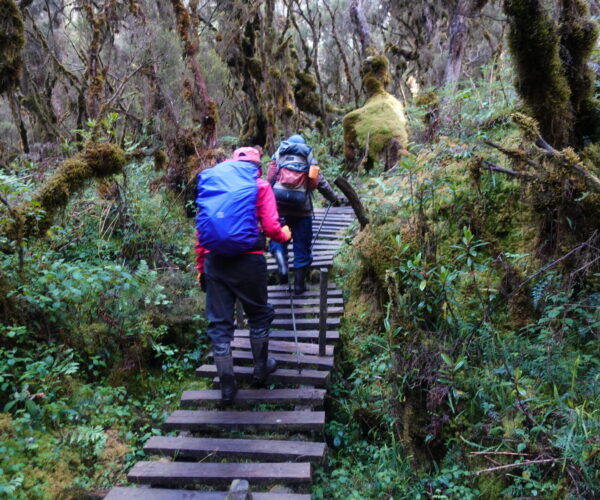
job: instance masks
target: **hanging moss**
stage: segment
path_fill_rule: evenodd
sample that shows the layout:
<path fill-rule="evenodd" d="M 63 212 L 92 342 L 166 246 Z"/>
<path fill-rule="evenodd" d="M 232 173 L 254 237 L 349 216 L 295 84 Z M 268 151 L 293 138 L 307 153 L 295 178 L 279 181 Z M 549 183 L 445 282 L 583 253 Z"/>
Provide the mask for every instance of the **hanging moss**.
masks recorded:
<path fill-rule="evenodd" d="M 31 200 L 22 203 L 15 208 L 16 218 L 3 226 L 1 232 L 16 240 L 25 237 L 37 236 L 41 234 L 52 225 L 55 215 L 66 206 L 72 195 L 81 190 L 89 179 L 96 178 L 104 178 L 117 173 L 121 171 L 126 162 L 125 153 L 117 146 L 107 143 L 88 143 L 82 152 L 74 157 L 64 161 L 50 178 L 34 192 Z"/>
<path fill-rule="evenodd" d="M 0 19 L 1 23 L 0 36 L 0 94 L 13 88 L 18 83 L 20 74 L 22 67 L 22 61 L 21 52 L 25 43 L 25 37 L 24 26 L 19 9 L 13 0 L 0 0 Z"/>

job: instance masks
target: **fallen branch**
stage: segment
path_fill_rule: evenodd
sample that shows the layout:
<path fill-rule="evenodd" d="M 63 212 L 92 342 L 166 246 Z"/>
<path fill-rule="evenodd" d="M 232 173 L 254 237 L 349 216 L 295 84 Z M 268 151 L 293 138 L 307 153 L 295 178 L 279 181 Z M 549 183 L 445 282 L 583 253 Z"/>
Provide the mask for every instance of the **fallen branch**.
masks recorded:
<path fill-rule="evenodd" d="M 356 215 L 362 229 L 370 222 L 367 216 L 364 208 L 356 192 L 347 180 L 340 176 L 335 179 L 334 183 L 343 193 L 349 201 Z"/>
<path fill-rule="evenodd" d="M 505 455 L 526 456 L 531 456 L 531 454 L 527 453 L 518 452 L 496 451 L 473 451 L 475 452 L 471 452 L 468 454 L 475 455 L 486 455 L 490 454 L 495 455 Z"/>
<path fill-rule="evenodd" d="M 535 177 L 527 173 L 517 171 L 504 168 L 497 165 L 487 160 L 483 160 L 484 164 L 483 168 L 493 171 L 506 174 L 511 176 L 520 177 L 529 180 Z"/>
<path fill-rule="evenodd" d="M 523 161 L 532 166 L 538 168 L 540 167 L 540 164 L 528 157 L 524 151 L 513 149 L 507 148 L 493 142 L 489 140 L 484 140 L 484 143 L 498 150 L 507 156 L 513 159 Z"/>
<path fill-rule="evenodd" d="M 548 458 L 550 459 L 531 460 L 505 465 L 493 467 L 486 469 L 481 470 L 476 472 L 476 476 L 487 472 L 494 472 L 502 470 L 506 470 L 519 467 L 536 464 L 557 462 L 560 459 L 556 458 Z"/>

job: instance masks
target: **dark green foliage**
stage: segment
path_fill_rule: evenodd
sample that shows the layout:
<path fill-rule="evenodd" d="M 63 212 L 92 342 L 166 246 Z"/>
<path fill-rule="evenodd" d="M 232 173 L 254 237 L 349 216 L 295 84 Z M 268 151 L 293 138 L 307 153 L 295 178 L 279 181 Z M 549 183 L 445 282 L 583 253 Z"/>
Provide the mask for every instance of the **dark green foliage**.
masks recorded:
<path fill-rule="evenodd" d="M 23 21 L 18 7 L 14 0 L 0 0 L 0 94 L 9 90 L 16 86 L 19 80 L 22 64 L 21 52 L 25 43 L 25 34 Z"/>

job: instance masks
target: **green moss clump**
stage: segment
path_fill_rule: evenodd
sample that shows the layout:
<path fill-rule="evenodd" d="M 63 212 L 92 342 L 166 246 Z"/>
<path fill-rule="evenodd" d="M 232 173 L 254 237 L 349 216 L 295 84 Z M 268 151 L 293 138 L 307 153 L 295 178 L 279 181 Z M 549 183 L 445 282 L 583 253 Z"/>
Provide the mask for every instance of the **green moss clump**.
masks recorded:
<path fill-rule="evenodd" d="M 399 141 L 403 148 L 407 148 L 408 138 L 405 116 L 403 106 L 397 99 L 387 92 L 383 92 L 374 95 L 366 102 L 364 106 L 347 114 L 343 121 L 344 131 L 345 153 L 346 161 L 350 164 L 355 163 L 368 142 L 368 156 L 371 161 L 376 161 L 390 140 L 395 139 Z"/>
<path fill-rule="evenodd" d="M 82 159 L 93 172 L 93 176 L 101 178 L 113 175 L 120 172 L 126 163 L 126 159 L 125 154 L 121 148 L 109 143 L 87 143 L 81 155 Z"/>
<path fill-rule="evenodd" d="M 0 0 L 0 20 L 2 20 L 2 28 L 0 31 L 0 94 L 13 88 L 17 83 L 19 79 L 22 66 L 22 61 L 21 52 L 25 43 L 25 34 L 23 21 L 21 17 L 19 9 L 14 0 Z"/>
<path fill-rule="evenodd" d="M 320 107 L 320 100 L 317 91 L 317 82 L 315 76 L 309 72 L 297 71 L 295 75 L 296 77 L 296 82 L 294 86 L 294 96 L 298 106 L 301 110 L 315 115 L 320 116 L 321 112 Z"/>
<path fill-rule="evenodd" d="M 385 56 L 379 55 L 375 55 L 367 58 L 363 63 L 361 70 L 362 81 L 368 96 L 372 96 L 378 93 L 383 93 L 389 84 L 391 79 L 389 68 L 389 61 Z"/>
<path fill-rule="evenodd" d="M 153 158 L 154 156 L 154 166 L 155 170 L 160 171 L 164 170 L 166 167 L 168 163 L 168 157 L 166 153 L 162 150 L 159 149 L 154 152 Z"/>

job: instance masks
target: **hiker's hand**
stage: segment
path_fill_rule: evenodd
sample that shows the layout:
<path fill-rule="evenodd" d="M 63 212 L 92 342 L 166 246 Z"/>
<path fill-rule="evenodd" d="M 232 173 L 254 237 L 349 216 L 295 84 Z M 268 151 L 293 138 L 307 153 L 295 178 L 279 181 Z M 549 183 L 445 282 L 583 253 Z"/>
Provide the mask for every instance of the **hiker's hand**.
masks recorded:
<path fill-rule="evenodd" d="M 286 240 L 284 241 L 289 241 L 291 238 L 291 232 L 289 226 L 286 225 L 282 227 L 282 231 L 285 235 L 286 236 Z"/>
<path fill-rule="evenodd" d="M 198 272 L 197 276 L 197 280 L 200 287 L 203 292 L 206 292 L 206 282 L 205 275 L 202 273 Z"/>

